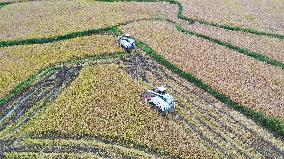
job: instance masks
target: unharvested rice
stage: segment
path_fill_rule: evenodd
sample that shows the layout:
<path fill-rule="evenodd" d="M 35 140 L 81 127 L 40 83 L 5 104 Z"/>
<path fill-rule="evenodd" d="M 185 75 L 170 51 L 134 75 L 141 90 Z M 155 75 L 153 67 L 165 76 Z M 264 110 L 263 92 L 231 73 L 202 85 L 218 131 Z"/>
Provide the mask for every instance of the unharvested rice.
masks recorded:
<path fill-rule="evenodd" d="M 177 31 L 177 29 L 172 25 L 166 22 L 138 22 L 120 28 L 125 32 L 128 32 L 140 40 L 145 42 L 160 54 L 164 56 L 183 70 L 192 74 L 219 91 L 230 97 L 234 100 L 246 106 L 265 113 L 267 115 L 272 115 L 284 119 L 284 71 L 281 69 L 261 62 L 211 42 L 196 37 L 183 34 Z"/>
<path fill-rule="evenodd" d="M 35 1 L 12 4 L 5 7 L 0 10 L 0 25 L 1 29 L 0 36 L 0 40 L 10 40 L 32 38 L 37 37 L 48 37 L 52 35 L 56 35 L 79 31 L 96 28 L 102 28 L 115 25 L 123 22 L 145 18 L 167 18 L 176 17 L 177 11 L 177 6 L 166 3 L 151 3 L 129 2 L 122 2 L 110 3 L 96 2 L 74 1 L 69 1 L 65 0 L 59 1 L 51 0 L 53 1 Z"/>
<path fill-rule="evenodd" d="M 204 25 L 197 22 L 191 25 L 184 25 L 185 28 L 194 32 L 197 32 L 201 34 L 206 35 L 212 38 L 218 39 L 222 41 L 230 43 L 238 47 L 242 48 L 246 48 L 257 53 L 267 56 L 284 63 L 284 40 L 262 36 L 254 35 L 254 34 L 236 31 L 231 31 L 212 26 Z"/>
<path fill-rule="evenodd" d="M 36 133 L 55 130 L 68 134 L 76 135 L 82 134 L 120 136 L 134 140 L 137 142 L 168 150 L 176 154 L 181 155 L 186 158 L 191 157 L 199 157 L 207 158 L 211 156 L 207 151 L 202 149 L 198 144 L 197 138 L 185 132 L 181 126 L 177 125 L 174 121 L 165 119 L 158 113 L 148 108 L 141 99 L 140 94 L 144 92 L 148 89 L 142 84 L 138 86 L 128 74 L 117 65 L 101 66 L 96 66 L 84 68 L 79 76 L 76 80 L 61 96 L 58 101 L 48 107 L 45 112 L 28 125 L 25 132 Z"/>
<path fill-rule="evenodd" d="M 210 22 L 241 27 L 252 28 L 262 31 L 284 34 L 284 11 L 283 13 L 284 6 L 284 2 L 281 0 L 229 0 L 231 1 L 225 0 L 181 0 L 184 7 L 184 14 L 189 17 L 197 19 L 202 19 Z"/>
<path fill-rule="evenodd" d="M 60 42 L 44 44 L 40 44 L 8 47 L 0 48 L 0 88 L 0 99 L 9 93 L 14 87 L 27 78 L 47 66 L 54 63 L 63 62 L 71 58 L 77 57 L 81 57 L 89 55 L 95 55 L 99 54 L 112 53 L 123 50 L 116 45 L 116 38 L 112 36 L 108 35 L 97 35 L 93 36 L 89 36 Z"/>

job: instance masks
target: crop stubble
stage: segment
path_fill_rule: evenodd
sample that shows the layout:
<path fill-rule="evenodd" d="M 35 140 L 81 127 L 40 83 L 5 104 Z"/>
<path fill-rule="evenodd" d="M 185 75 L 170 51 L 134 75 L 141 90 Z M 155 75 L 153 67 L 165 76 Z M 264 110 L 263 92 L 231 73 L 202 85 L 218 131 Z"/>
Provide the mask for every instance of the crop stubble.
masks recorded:
<path fill-rule="evenodd" d="M 136 85 L 128 74 L 116 65 L 85 68 L 73 85 L 66 91 L 62 95 L 57 102 L 49 107 L 44 114 L 35 120 L 35 124 L 31 123 L 28 127 L 28 132 L 39 132 L 49 130 L 59 130 L 64 133 L 79 134 L 98 134 L 116 136 L 121 136 L 134 139 L 138 142 L 169 150 L 175 154 L 179 154 L 183 156 L 210 156 L 207 152 L 195 144 L 196 140 L 192 135 L 185 133 L 183 129 L 172 121 L 167 121 L 154 111 L 150 110 L 143 104 L 140 96 L 147 88 L 142 85 Z"/>
<path fill-rule="evenodd" d="M 160 54 L 161 54 L 184 70 L 191 73 L 197 77 L 239 103 L 252 108 L 263 113 L 284 119 L 284 90 L 284 72 L 279 68 L 268 65 L 245 56 L 224 47 L 196 37 L 182 34 L 176 30 L 175 26 L 165 22 L 136 22 L 120 28 L 125 32 L 128 32 L 140 40 L 145 42 Z"/>
<path fill-rule="evenodd" d="M 1 75 L 0 79 L 0 97 L 3 97 L 9 93 L 14 87 L 27 78 L 41 69 L 51 64 L 54 64 L 59 62 L 63 62 L 69 59 L 77 57 L 89 56 L 108 53 L 112 53 L 122 51 L 122 49 L 117 46 L 115 41 L 115 37 L 108 35 L 95 35 L 93 36 L 82 37 L 60 42 L 45 44 L 40 44 L 8 47 L 0 48 L 0 58 L 1 56 L 0 65 L 1 63 L 0 71 Z"/>

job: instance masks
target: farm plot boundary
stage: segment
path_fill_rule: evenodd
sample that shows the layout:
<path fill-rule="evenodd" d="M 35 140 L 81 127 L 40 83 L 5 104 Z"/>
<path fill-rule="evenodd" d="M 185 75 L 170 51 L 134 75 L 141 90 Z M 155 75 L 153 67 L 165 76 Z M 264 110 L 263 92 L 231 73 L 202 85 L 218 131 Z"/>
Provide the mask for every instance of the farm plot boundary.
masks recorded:
<path fill-rule="evenodd" d="M 258 31 L 252 28 L 243 28 L 241 27 L 224 25 L 216 23 L 210 22 L 203 20 L 191 18 L 187 17 L 183 15 L 183 6 L 179 1 L 173 0 L 96 0 L 94 1 L 103 2 L 166 2 L 172 4 L 174 4 L 178 6 L 178 16 L 177 14 L 178 19 L 184 20 L 188 22 L 188 24 L 191 24 L 197 22 L 206 25 L 208 25 L 220 28 L 227 30 L 236 31 L 245 32 L 261 36 L 266 36 L 280 39 L 284 39 L 284 35 L 273 33 Z M 15 1 L 13 2 L 4 2 L 0 3 L 0 8 L 6 5 L 7 5 L 15 3 L 28 2 L 26 1 Z M 30 1 L 35 1 L 33 0 L 27 0 Z"/>
<path fill-rule="evenodd" d="M 120 33 L 117 27 L 129 24 L 134 22 L 145 21 L 153 21 L 157 20 L 162 21 L 166 21 L 168 22 L 176 25 L 176 29 L 181 32 L 188 35 L 196 36 L 196 37 L 204 39 L 216 44 L 223 46 L 229 49 L 231 49 L 237 52 L 253 58 L 259 61 L 284 69 L 284 63 L 281 62 L 271 58 L 271 57 L 263 55 L 260 54 L 249 50 L 245 48 L 241 48 L 230 43 L 221 41 L 222 40 L 215 39 L 205 35 L 195 32 L 189 31 L 185 29 L 180 25 L 173 21 L 169 19 L 157 18 L 145 19 L 147 18 L 143 18 L 138 20 L 133 20 L 122 23 L 109 27 L 96 29 L 92 29 L 83 31 L 69 33 L 64 35 L 54 36 L 47 38 L 36 38 L 21 40 L 4 41 L 0 41 L 0 48 L 5 47 L 21 45 L 42 44 L 56 42 L 64 40 L 66 40 L 79 37 L 95 35 L 96 34 L 114 34 L 116 35 Z M 1 99 L 0 101 L 0 106 L 1 104 Z"/>
<path fill-rule="evenodd" d="M 275 38 L 284 39 L 284 35 L 273 33 L 258 31 L 254 29 L 250 28 L 244 28 L 233 26 L 224 25 L 216 23 L 209 22 L 204 20 L 190 18 L 183 15 L 183 7 L 181 3 L 175 0 L 97 0 L 95 1 L 108 2 L 167 2 L 171 4 L 176 4 L 178 7 L 178 14 L 177 16 L 179 19 L 187 21 L 190 24 L 197 22 L 201 23 L 201 24 L 213 26 L 228 30 L 236 31 L 245 32 L 262 36 L 274 37 Z"/>
<path fill-rule="evenodd" d="M 267 117 L 260 112 L 257 112 L 251 109 L 241 105 L 235 102 L 228 97 L 221 93 L 215 90 L 206 84 L 189 73 L 183 71 L 160 55 L 158 54 L 151 48 L 143 42 L 139 42 L 139 47 L 140 47 L 153 58 L 157 60 L 158 62 L 182 77 L 193 83 L 197 86 L 206 91 L 224 103 L 230 106 L 236 110 L 241 112 L 261 125 L 273 131 L 282 136 L 284 135 L 284 122 L 277 118 L 273 117 Z M 0 42 L 0 47 L 3 47 L 19 45 L 24 45 L 39 44 L 46 43 L 55 42 L 68 39 L 96 34 L 107 33 L 116 35 L 122 33 L 117 27 L 122 25 L 126 25 L 133 22 L 147 20 L 165 20 L 169 22 L 175 23 L 170 20 L 166 19 L 157 18 L 155 19 L 143 19 L 131 21 L 123 23 L 110 27 L 98 29 L 94 29 L 80 32 L 74 32 L 69 34 L 58 36 L 47 38 L 33 39 L 10 41 L 4 41 Z M 7 96 L 0 100 L 0 104 L 2 105 L 8 101 L 14 94 L 18 93 L 30 84 L 32 80 L 34 80 L 36 76 L 33 76 L 19 85 Z"/>

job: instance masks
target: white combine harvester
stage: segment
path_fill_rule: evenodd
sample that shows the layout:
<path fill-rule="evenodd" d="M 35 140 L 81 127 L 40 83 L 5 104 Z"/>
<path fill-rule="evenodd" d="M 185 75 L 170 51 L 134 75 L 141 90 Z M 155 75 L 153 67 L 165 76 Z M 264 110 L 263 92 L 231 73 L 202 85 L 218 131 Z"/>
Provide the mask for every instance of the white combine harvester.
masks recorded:
<path fill-rule="evenodd" d="M 129 53 L 136 48 L 135 40 L 131 38 L 129 34 L 125 34 L 123 35 L 118 37 L 118 41 L 117 39 L 119 45 L 127 52 Z"/>
<path fill-rule="evenodd" d="M 163 115 L 165 115 L 170 112 L 173 112 L 175 108 L 175 99 L 170 94 L 166 93 L 166 87 L 165 89 L 162 85 L 161 87 L 157 87 L 154 91 L 152 90 L 148 90 L 146 97 L 146 99 L 148 102 L 150 104 L 156 108 L 157 108 L 159 112 Z"/>

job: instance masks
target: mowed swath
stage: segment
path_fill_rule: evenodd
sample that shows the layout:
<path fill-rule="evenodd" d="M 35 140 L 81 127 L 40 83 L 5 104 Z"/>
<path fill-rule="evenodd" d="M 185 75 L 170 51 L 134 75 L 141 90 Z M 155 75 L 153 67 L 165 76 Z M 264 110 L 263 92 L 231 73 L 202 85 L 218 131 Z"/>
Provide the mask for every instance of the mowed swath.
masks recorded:
<path fill-rule="evenodd" d="M 176 17 L 177 11 L 177 7 L 167 3 L 140 3 L 136 2 L 122 3 L 107 3 L 99 2 L 77 1 L 70 1 L 62 0 L 60 1 L 35 1 L 11 4 L 0 10 L 0 23 L 1 29 L 0 40 L 15 40 L 31 38 L 48 37 L 55 35 L 60 35 L 72 32 L 104 27 L 111 26 L 128 21 L 146 18 L 171 18 Z"/>
<path fill-rule="evenodd" d="M 232 31 L 213 26 L 205 22 L 252 28 L 261 31 L 281 34 L 281 19 L 282 13 L 278 13 L 281 6 L 278 0 L 272 0 L 270 6 L 264 1 L 229 1 L 213 0 L 209 2 L 201 1 L 187 1 L 181 0 L 183 7 L 177 2 L 111 2 L 97 2 L 93 0 L 55 1 L 33 1 L 15 2 L 0 9 L 0 42 L 2 46 L 0 50 L 0 131 L 0 158 L 284 158 L 284 141 L 277 133 L 283 134 L 282 125 L 269 119 L 268 116 L 284 118 L 284 70 L 274 65 L 266 63 L 259 58 L 254 58 L 225 47 L 221 43 L 248 49 L 284 63 L 282 35 L 258 36 L 266 33 L 248 33 L 244 30 L 240 31 Z M 145 98 L 147 90 L 163 85 L 176 100 L 177 106 L 175 111 L 164 117 L 148 104 Z M 117 45 L 117 35 L 129 32 L 138 41 L 136 50 L 130 55 Z M 234 105 L 222 99 L 228 100 L 227 96 L 245 107 L 233 111 Z M 220 43 L 208 40 L 189 31 L 199 33 L 220 41 Z M 265 116 L 254 120 L 256 112 L 264 112 Z M 207 20 L 192 23 L 187 17 Z M 256 111 L 248 111 L 251 115 L 241 110 L 246 107 L 251 108 Z M 35 78 L 21 87 L 21 82 L 26 82 L 29 77 Z M 265 19 L 261 11 L 267 14 Z M 180 26 L 188 30 L 183 32 Z M 263 124 L 269 131 L 258 124 Z M 203 81 L 198 81 L 196 77 Z"/>
<path fill-rule="evenodd" d="M 192 1 L 184 0 L 180 0 L 184 7 L 184 15 L 188 17 L 196 19 L 200 19 L 219 24 L 255 29 L 259 31 L 270 32 L 284 35 L 284 16 L 283 9 L 284 5 L 283 1 L 279 0 L 273 0 L 269 1 L 265 0 L 245 0 L 241 1 L 237 0 L 232 0 L 228 1 L 224 0 L 190 0 Z"/>
<path fill-rule="evenodd" d="M 224 47 L 196 37 L 195 36 L 185 35 L 177 31 L 174 25 L 166 22 L 137 22 L 120 28 L 125 32 L 129 32 L 140 40 L 145 42 L 160 54 L 164 56 L 179 67 L 191 73 L 214 88 L 230 97 L 234 100 L 244 105 L 271 116 L 275 116 L 284 119 L 284 105 L 284 71 L 281 69 L 258 61 Z"/>
<path fill-rule="evenodd" d="M 60 132 L 70 134 L 70 137 L 82 134 L 119 136 L 134 140 L 139 143 L 163 150 L 169 151 L 187 158 L 189 156 L 194 156 L 213 157 L 202 146 L 195 144 L 199 142 L 195 137 L 185 132 L 181 126 L 172 121 L 168 121 L 161 116 L 156 112 L 147 107 L 140 96 L 147 89 L 146 85 L 137 85 L 131 77 L 117 65 L 101 65 L 103 66 L 89 67 L 85 68 L 73 85 L 62 94 L 58 101 L 48 107 L 46 111 L 23 129 L 23 132 L 40 134 L 42 132 L 56 130 Z"/>
<path fill-rule="evenodd" d="M 273 136 L 273 135 L 239 113 L 229 108 L 224 104 L 215 99 L 210 95 L 187 81 L 173 74 L 169 71 L 159 65 L 148 57 L 137 55 L 122 60 L 123 64 L 98 65 L 85 68 L 75 83 L 63 93 L 59 100 L 49 106 L 46 111 L 41 114 L 20 131 L 19 134 L 36 134 L 39 136 L 47 132 L 47 138 L 58 135 L 51 132 L 60 132 L 64 134 L 69 134 L 70 137 L 82 134 L 95 135 L 100 135 L 121 136 L 152 147 L 159 147 L 159 149 L 187 158 L 191 156 L 202 157 L 208 155 L 215 158 L 224 157 L 230 158 L 249 157 L 257 158 L 260 157 L 279 157 L 283 156 L 284 147 L 281 141 Z M 154 109 L 149 109 L 143 102 L 138 100 L 145 91 L 150 88 L 161 84 L 165 85 L 170 93 L 175 95 L 178 102 L 178 106 L 176 112 L 165 119 L 157 114 Z M 184 147 L 177 149 L 177 145 L 187 145 Z M 190 145 L 193 141 L 195 146 Z"/>
<path fill-rule="evenodd" d="M 77 58 L 85 56 L 89 56 L 101 54 L 107 54 L 121 51 L 123 50 L 116 45 L 116 38 L 111 35 L 95 35 L 93 36 L 81 37 L 60 42 L 45 44 L 28 45 L 20 46 L 8 47 L 0 48 L 0 62 L 1 66 L 0 70 L 1 74 L 0 81 L 0 99 L 6 95 L 15 87 L 21 82 L 25 80 L 30 76 L 45 67 L 49 65 L 57 63 L 66 61 L 72 58 Z"/>

